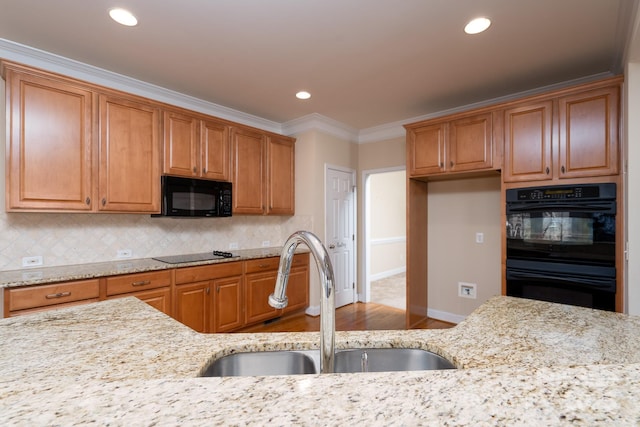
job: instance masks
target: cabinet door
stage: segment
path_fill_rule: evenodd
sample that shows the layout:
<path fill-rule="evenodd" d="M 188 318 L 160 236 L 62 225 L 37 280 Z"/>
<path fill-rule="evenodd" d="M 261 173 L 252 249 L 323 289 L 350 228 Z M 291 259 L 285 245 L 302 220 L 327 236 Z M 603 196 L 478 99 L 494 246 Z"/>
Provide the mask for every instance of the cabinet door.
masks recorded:
<path fill-rule="evenodd" d="M 170 316 L 172 315 L 171 302 L 171 287 L 164 287 L 166 288 L 161 288 L 125 294 L 120 294 L 106 298 L 111 299 L 133 296 L 137 298 L 158 310 Z"/>
<path fill-rule="evenodd" d="M 309 269 L 307 264 L 307 266 L 295 268 L 291 268 L 287 288 L 288 305 L 283 309 L 283 313 L 287 313 L 307 308 L 309 304 Z"/>
<path fill-rule="evenodd" d="M 198 153 L 199 149 L 198 134 L 198 130 L 199 120 L 191 116 L 171 111 L 165 111 L 164 114 L 164 173 L 174 175 L 189 177 L 199 176 L 198 163 Z"/>
<path fill-rule="evenodd" d="M 190 284 L 175 286 L 175 304 L 174 315 L 175 319 L 198 332 L 210 332 L 210 305 L 211 307 L 210 283 L 207 281 Z"/>
<path fill-rule="evenodd" d="M 246 324 L 249 324 L 271 319 L 277 317 L 281 314 L 281 310 L 271 307 L 268 302 L 269 295 L 273 293 L 277 274 L 274 270 L 270 272 L 249 274 L 245 275 L 246 285 L 246 317 L 245 315 Z"/>
<path fill-rule="evenodd" d="M 233 128 L 232 135 L 233 177 L 233 214 L 264 214 L 265 208 L 263 185 L 264 179 L 263 161 L 265 149 L 265 136 L 261 133 L 241 128 Z"/>
<path fill-rule="evenodd" d="M 439 123 L 439 124 L 427 126 L 411 130 L 409 134 L 408 158 L 410 176 L 421 176 L 445 172 L 445 141 L 446 123 Z"/>
<path fill-rule="evenodd" d="M 295 210 L 295 203 L 294 196 L 295 190 L 294 185 L 295 165 L 294 141 L 289 138 L 281 138 L 270 136 L 267 148 L 267 202 L 267 214 L 288 215 L 293 215 Z"/>
<path fill-rule="evenodd" d="M 504 182 L 510 182 L 544 180 L 552 179 L 552 100 L 533 104 L 506 109 L 504 115 L 504 125 L 505 129 L 504 140 L 504 161 L 503 176 Z"/>
<path fill-rule="evenodd" d="M 448 155 L 448 164 L 444 164 L 447 171 L 456 172 L 479 170 L 491 168 L 493 165 L 492 113 L 486 113 L 449 122 Z"/>
<path fill-rule="evenodd" d="M 7 152 L 7 210 L 33 209 L 52 210 L 76 210 L 87 211 L 92 209 L 92 129 L 93 93 L 85 88 L 62 81 L 15 72 L 9 69 L 6 74 L 8 131 Z"/>
<path fill-rule="evenodd" d="M 202 177 L 215 180 L 228 181 L 231 179 L 230 172 L 230 150 L 229 127 L 224 124 L 209 120 L 202 120 L 200 128 L 201 164 L 201 173 Z"/>
<path fill-rule="evenodd" d="M 619 147 L 618 128 L 619 88 L 615 87 L 599 89 L 570 96 L 559 98 L 559 124 L 560 128 L 559 153 L 559 178 L 575 178 L 618 174 L 618 155 Z"/>
<path fill-rule="evenodd" d="M 118 98 L 107 95 L 100 95 L 100 150 L 99 191 L 100 195 L 99 210 L 108 211 L 151 213 L 159 213 L 160 201 L 160 147 L 158 135 L 159 131 L 159 110 L 153 106 L 130 99 Z"/>
<path fill-rule="evenodd" d="M 213 288 L 215 289 L 214 302 L 214 319 L 213 332 L 224 332 L 239 328 L 244 325 L 244 320 L 242 306 L 243 301 L 242 294 L 242 276 L 238 276 L 221 279 L 217 279 L 213 281 Z"/>

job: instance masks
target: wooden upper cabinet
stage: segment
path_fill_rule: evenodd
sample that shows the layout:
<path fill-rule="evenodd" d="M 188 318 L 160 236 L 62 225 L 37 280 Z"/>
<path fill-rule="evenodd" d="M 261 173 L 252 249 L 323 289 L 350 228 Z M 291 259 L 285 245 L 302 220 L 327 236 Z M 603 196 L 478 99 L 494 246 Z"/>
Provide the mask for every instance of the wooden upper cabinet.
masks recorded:
<path fill-rule="evenodd" d="M 164 166 L 163 170 L 165 174 L 189 177 L 197 177 L 215 180 L 230 181 L 230 156 L 229 125 L 211 120 L 207 120 L 182 112 L 166 110 L 164 114 Z"/>
<path fill-rule="evenodd" d="M 421 176 L 441 173 L 445 171 L 445 134 L 447 130 L 446 122 L 412 129 L 408 134 L 409 138 L 408 145 L 408 159 L 410 166 L 410 176 Z"/>
<path fill-rule="evenodd" d="M 192 116 L 172 111 L 165 111 L 163 115 L 164 117 L 164 166 L 163 173 L 168 174 L 189 177 L 194 177 L 199 176 L 198 154 L 199 150 L 199 120 Z"/>
<path fill-rule="evenodd" d="M 486 113 L 451 121 L 449 125 L 448 152 L 448 163 L 446 166 L 450 172 L 454 172 L 473 171 L 492 168 L 493 164 L 493 141 L 492 137 L 493 133 L 492 117 L 492 113 Z"/>
<path fill-rule="evenodd" d="M 295 143 L 291 138 L 271 136 L 268 138 L 267 151 L 267 179 L 266 184 L 267 214 L 288 215 L 293 215 L 295 211 L 295 190 L 294 186 L 295 178 Z"/>
<path fill-rule="evenodd" d="M 575 178 L 618 174 L 618 161 L 619 141 L 618 137 L 619 95 L 619 86 L 592 90 L 559 98 L 558 102 L 560 135 L 559 136 L 559 178 Z"/>
<path fill-rule="evenodd" d="M 266 137 L 263 133 L 244 128 L 236 127 L 231 130 L 233 172 L 233 214 L 264 214 L 266 205 L 263 184 L 265 178 L 264 163 L 266 144 Z"/>
<path fill-rule="evenodd" d="M 62 210 L 89 211 L 93 208 L 92 191 L 92 155 L 93 93 L 87 87 L 46 74 L 38 75 L 25 72 L 19 67 L 4 64 L 6 84 L 8 129 L 6 185 L 6 207 L 8 211 L 33 210 Z"/>
<path fill-rule="evenodd" d="M 408 126 L 408 151 L 409 173 L 411 177 L 422 177 L 450 173 L 469 172 L 490 169 L 494 167 L 493 158 L 494 145 L 493 140 L 493 119 L 492 112 L 436 122 L 432 121 L 422 124 L 418 123 Z"/>
<path fill-rule="evenodd" d="M 545 180 L 551 178 L 552 166 L 552 115 L 553 105 L 551 101 L 544 101 L 507 109 L 504 113 L 504 156 L 503 181 L 510 182 L 540 180 Z"/>
<path fill-rule="evenodd" d="M 200 123 L 200 163 L 202 168 L 201 173 L 201 177 L 215 180 L 228 181 L 231 179 L 230 166 L 230 145 L 229 126 L 212 120 L 202 120 Z"/>
<path fill-rule="evenodd" d="M 560 95 L 551 94 L 542 100 L 528 102 L 506 109 L 504 113 L 504 159 L 503 178 L 504 182 L 518 182 L 583 178 L 619 174 L 619 79 L 612 81 L 600 82 L 565 91 Z"/>
<path fill-rule="evenodd" d="M 151 104 L 131 98 L 104 94 L 99 94 L 100 121 L 99 132 L 100 137 L 99 152 L 99 210 L 105 211 L 157 213 L 160 209 L 160 142 L 159 138 L 160 118 L 159 108 Z"/>

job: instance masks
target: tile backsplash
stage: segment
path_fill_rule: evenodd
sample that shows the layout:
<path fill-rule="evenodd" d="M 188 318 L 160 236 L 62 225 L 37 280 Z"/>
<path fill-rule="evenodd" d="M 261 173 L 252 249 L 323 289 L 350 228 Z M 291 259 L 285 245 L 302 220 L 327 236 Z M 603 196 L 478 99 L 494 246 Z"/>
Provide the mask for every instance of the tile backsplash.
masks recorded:
<path fill-rule="evenodd" d="M 40 213 L 12 213 L 0 212 L 0 271 L 22 269 L 22 257 L 41 255 L 44 261 L 43 267 L 109 261 L 116 259 L 118 250 L 127 249 L 132 250 L 132 258 L 145 258 L 157 256 L 204 252 L 212 250 L 229 250 L 230 244 L 236 243 L 239 249 L 259 248 L 268 240 L 270 246 L 281 246 L 290 234 L 299 229 L 311 230 L 313 225 L 311 216 L 278 217 L 238 216 L 227 218 L 198 218 L 194 219 L 152 218 L 147 215 L 117 214 L 70 214 Z"/>

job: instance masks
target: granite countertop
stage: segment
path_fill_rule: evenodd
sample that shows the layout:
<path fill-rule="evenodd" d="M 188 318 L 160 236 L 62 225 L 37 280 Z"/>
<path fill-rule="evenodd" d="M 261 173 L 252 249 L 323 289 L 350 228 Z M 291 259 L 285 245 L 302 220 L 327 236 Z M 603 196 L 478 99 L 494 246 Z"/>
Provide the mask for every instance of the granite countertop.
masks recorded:
<path fill-rule="evenodd" d="M 267 248 L 238 250 L 232 252 L 234 257 L 230 258 L 175 264 L 171 264 L 159 261 L 152 258 L 134 259 L 126 259 L 106 262 L 61 266 L 33 268 L 5 271 L 0 271 L 0 288 L 18 287 L 66 281 L 89 279 L 115 275 L 136 273 L 194 266 L 221 263 L 280 256 L 282 247 L 271 247 Z M 296 252 L 301 253 L 308 252 L 307 248 L 299 247 Z"/>
<path fill-rule="evenodd" d="M 431 350 L 454 362 L 458 370 L 255 377 L 202 378 L 197 375 L 213 360 L 235 351 L 318 348 L 318 332 L 255 334 L 199 334 L 132 297 L 0 320 L 0 417 L 5 425 L 267 425 L 591 425 L 638 425 L 640 418 L 640 317 L 510 297 L 493 297 L 455 328 L 442 330 L 336 332 L 336 347 L 413 347 Z"/>

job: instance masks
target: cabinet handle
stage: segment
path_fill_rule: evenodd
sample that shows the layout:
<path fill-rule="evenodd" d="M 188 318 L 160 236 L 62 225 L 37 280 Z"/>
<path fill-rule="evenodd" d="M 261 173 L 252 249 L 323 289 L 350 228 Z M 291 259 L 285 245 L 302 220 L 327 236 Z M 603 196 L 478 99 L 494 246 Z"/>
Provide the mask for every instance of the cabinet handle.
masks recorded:
<path fill-rule="evenodd" d="M 454 166 L 454 162 L 452 161 L 450 161 L 450 167 L 453 167 Z"/>
<path fill-rule="evenodd" d="M 103 207 L 104 206 L 106 205 L 106 198 L 103 198 L 101 202 Z"/>
<path fill-rule="evenodd" d="M 267 268 L 270 266 L 267 264 L 259 264 L 258 267 L 261 268 Z"/>
<path fill-rule="evenodd" d="M 195 167 L 193 167 L 193 173 L 197 173 L 197 168 Z"/>
<path fill-rule="evenodd" d="M 133 282 L 130 284 L 133 286 L 142 286 L 147 285 L 151 283 L 149 280 L 145 280 L 141 281 Z"/>
<path fill-rule="evenodd" d="M 545 170 L 547 175 L 549 175 L 550 171 L 549 167 L 548 168 L 547 166 Z"/>
<path fill-rule="evenodd" d="M 71 292 L 67 291 L 68 292 L 61 292 L 53 294 L 46 295 L 45 298 L 48 299 L 54 299 L 59 298 L 66 297 L 71 295 Z"/>
<path fill-rule="evenodd" d="M 444 163 L 442 162 L 440 162 L 439 165 L 440 168 L 443 168 L 444 167 Z"/>
<path fill-rule="evenodd" d="M 219 293 L 220 291 L 220 286 L 218 285 L 216 289 L 216 292 Z"/>
<path fill-rule="evenodd" d="M 564 175 L 565 171 L 565 166 L 561 166 L 561 173 L 563 173 Z"/>
<path fill-rule="evenodd" d="M 209 295 L 210 293 L 210 289 L 208 286 L 206 289 L 206 294 Z"/>
<path fill-rule="evenodd" d="M 202 172 L 204 173 L 202 174 L 206 174 L 207 172 L 206 168 L 203 168 Z"/>
<path fill-rule="evenodd" d="M 91 200 L 88 196 L 85 200 L 86 205 L 90 205 Z"/>

